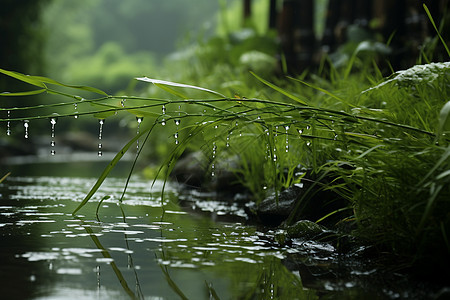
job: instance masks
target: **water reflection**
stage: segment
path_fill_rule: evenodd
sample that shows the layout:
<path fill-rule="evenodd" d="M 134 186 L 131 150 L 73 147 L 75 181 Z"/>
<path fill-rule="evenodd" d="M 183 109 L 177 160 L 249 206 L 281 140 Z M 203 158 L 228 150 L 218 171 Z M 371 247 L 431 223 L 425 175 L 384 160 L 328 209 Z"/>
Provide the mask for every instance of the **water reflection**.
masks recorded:
<path fill-rule="evenodd" d="M 283 294 L 288 290 L 295 291 L 297 298 L 301 290 L 301 281 L 279 263 L 284 251 L 261 241 L 255 228 L 240 224 L 214 223 L 209 217 L 192 216 L 181 210 L 176 203 L 176 193 L 169 190 L 169 196 L 164 204 L 165 211 L 163 215 L 159 191 L 152 192 L 146 182 L 135 180 L 131 182 L 122 206 L 126 216 L 125 221 L 117 204 L 122 192 L 122 180 L 108 179 L 92 203 L 84 208 L 82 216 L 72 217 L 71 212 L 82 199 L 95 180 L 91 179 L 55 177 L 11 177 L 1 186 L 2 202 L 0 209 L 0 230 L 2 238 L 2 277 L 6 279 L 8 290 L 4 295 L 10 298 L 34 298 L 57 299 L 68 295 L 91 299 L 130 298 L 139 299 L 157 297 L 168 299 L 179 297 L 190 299 L 207 299 L 215 295 L 221 299 L 254 297 L 277 298 L 277 289 L 285 282 L 289 282 L 289 289 L 283 288 Z M 101 222 L 95 220 L 96 205 L 104 195 L 110 195 L 109 199 L 102 202 L 100 209 Z M 292 278 L 286 281 L 286 276 Z"/>
<path fill-rule="evenodd" d="M 70 214 L 78 205 L 94 183 L 95 178 L 35 177 L 9 177 L 0 187 L 2 201 L 0 206 L 1 266 L 2 285 L 7 288 L 1 295 L 9 299 L 61 299 L 66 297 L 88 299 L 315 299 L 323 296 L 344 298 L 348 297 L 382 299 L 370 288 L 361 289 L 361 282 L 357 278 L 370 276 L 374 270 L 367 267 L 352 268 L 350 274 L 341 277 L 339 267 L 341 257 L 331 244 L 300 240 L 293 240 L 290 246 L 282 246 L 276 243 L 277 231 L 263 231 L 242 222 L 222 222 L 213 217 L 189 213 L 179 207 L 177 192 L 166 185 L 167 195 L 162 204 L 160 194 L 162 183 L 158 182 L 151 191 L 149 183 L 136 178 L 131 180 L 121 206 L 118 201 L 122 196 L 123 179 L 108 178 L 91 202 L 80 211 L 81 215 L 74 217 Z M 196 206 L 201 210 L 216 214 L 222 204 L 213 199 Z M 224 214 L 230 213 L 230 209 L 241 219 L 239 207 L 226 207 Z M 100 220 L 95 219 L 98 204 L 99 215 Z"/>

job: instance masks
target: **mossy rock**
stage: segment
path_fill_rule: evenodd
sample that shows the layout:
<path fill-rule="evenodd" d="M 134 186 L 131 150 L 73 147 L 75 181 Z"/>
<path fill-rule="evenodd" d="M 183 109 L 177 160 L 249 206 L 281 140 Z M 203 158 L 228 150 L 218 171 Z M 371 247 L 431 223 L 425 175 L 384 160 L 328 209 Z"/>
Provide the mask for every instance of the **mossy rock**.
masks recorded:
<path fill-rule="evenodd" d="M 291 238 L 299 238 L 310 239 L 323 233 L 327 230 L 322 226 L 314 222 L 307 220 L 301 220 L 292 225 L 287 228 L 287 233 L 290 239 Z"/>

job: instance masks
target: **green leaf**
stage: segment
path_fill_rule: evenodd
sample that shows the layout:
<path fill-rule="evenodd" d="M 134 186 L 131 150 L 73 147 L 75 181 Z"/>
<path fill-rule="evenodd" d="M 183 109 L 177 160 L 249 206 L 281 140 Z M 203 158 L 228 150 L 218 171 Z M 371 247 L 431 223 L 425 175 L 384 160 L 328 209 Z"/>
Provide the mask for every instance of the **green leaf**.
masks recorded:
<path fill-rule="evenodd" d="M 448 101 L 442 108 L 440 112 L 439 119 L 439 126 L 438 131 L 439 135 L 445 132 L 446 131 L 450 131 L 450 101 Z"/>
<path fill-rule="evenodd" d="M 17 72 L 0 69 L 0 73 L 2 73 L 8 76 L 15 78 L 19 80 L 30 84 L 36 86 L 43 88 L 47 90 L 45 83 L 56 85 L 69 88 L 82 90 L 108 96 L 108 94 L 103 91 L 99 89 L 87 86 L 73 85 L 68 85 L 46 77 L 41 76 L 37 76 L 25 75 Z M 22 96 L 20 93 L 14 93 L 18 96 Z M 27 93 L 23 95 L 28 95 Z M 28 92 L 23 92 L 26 93 Z"/>
<path fill-rule="evenodd" d="M 165 85 L 157 83 L 154 83 L 156 86 L 170 93 L 171 94 L 183 99 L 187 99 L 188 97 L 184 94 L 173 89 Z"/>
<path fill-rule="evenodd" d="M 43 93 L 47 91 L 46 89 L 38 89 L 40 90 L 35 90 L 23 92 L 4 92 L 0 93 L 0 96 L 26 96 L 39 94 Z"/>
<path fill-rule="evenodd" d="M 167 81 L 160 80 L 156 79 L 152 79 L 147 77 L 139 77 L 135 79 L 142 81 L 152 83 L 160 87 L 162 86 L 160 85 L 167 86 L 171 86 L 185 88 L 189 88 L 207 92 L 223 98 L 227 98 L 227 97 L 220 93 L 212 90 L 196 86 L 178 83 Z M 174 91 L 171 89 L 164 89 L 172 93 L 171 91 Z"/>
<path fill-rule="evenodd" d="M 4 181 L 11 173 L 12 172 L 8 172 L 7 174 L 3 176 L 0 180 L 0 183 Z"/>
<path fill-rule="evenodd" d="M 44 83 L 40 82 L 42 81 L 37 80 L 31 76 L 22 74 L 17 72 L 0 69 L 0 73 L 2 73 L 8 76 L 15 78 L 19 80 L 45 89 L 47 88 Z"/>
<path fill-rule="evenodd" d="M 78 85 L 73 85 L 65 84 L 49 78 L 41 76 L 29 76 L 32 78 L 43 83 L 47 83 L 56 85 L 69 88 L 82 90 L 99 94 L 107 96 L 109 95 L 105 92 L 99 89 L 93 87 Z"/>
<path fill-rule="evenodd" d="M 341 98 L 334 94 L 324 89 L 310 83 L 308 83 L 302 80 L 287 76 L 291 79 L 297 81 L 306 85 L 307 86 L 317 90 L 347 105 L 352 107 L 356 107 L 356 106 L 351 104 L 342 98 Z"/>
<path fill-rule="evenodd" d="M 448 55 L 450 56 L 450 51 L 446 43 L 440 33 L 428 8 L 424 3 L 423 6 L 423 7 L 428 17 L 439 37 L 442 43 L 445 48 Z"/>
<path fill-rule="evenodd" d="M 260 77 L 254 73 L 250 71 L 250 73 L 254 76 L 260 81 L 273 89 L 281 93 L 291 99 L 304 105 L 308 105 L 307 102 L 301 99 L 289 92 L 271 83 Z"/>

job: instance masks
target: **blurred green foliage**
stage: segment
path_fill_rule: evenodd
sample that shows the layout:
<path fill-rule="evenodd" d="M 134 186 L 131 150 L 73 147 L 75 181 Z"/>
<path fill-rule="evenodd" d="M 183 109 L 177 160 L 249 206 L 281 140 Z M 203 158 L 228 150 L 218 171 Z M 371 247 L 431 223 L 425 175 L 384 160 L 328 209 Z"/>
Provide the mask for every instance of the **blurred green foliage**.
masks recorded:
<path fill-rule="evenodd" d="M 43 7 L 50 2 L 47 0 L 25 0 L 21 1 L 5 0 L 1 2 L 2 8 L 0 11 L 0 36 L 2 40 L 2 47 L 0 47 L 0 67 L 4 69 L 14 70 L 27 73 L 42 73 L 44 66 L 42 51 L 46 38 L 41 29 L 41 18 L 40 14 Z M 5 90 L 18 82 L 10 80 L 2 76 L 0 79 L 0 89 Z"/>
<path fill-rule="evenodd" d="M 48 63 L 48 74 L 70 82 L 95 85 L 105 89 L 111 93 L 117 92 L 125 88 L 135 76 L 155 74 L 160 66 L 156 61 L 165 55 L 175 50 L 178 40 L 189 33 L 201 31 L 211 33 L 218 5 L 216 1 L 201 0 L 196 2 L 194 7 L 192 3 L 180 0 L 170 1 L 155 1 L 137 0 L 133 1 L 103 0 L 96 0 L 92 1 L 83 0 L 79 1 L 55 1 L 47 7 L 44 13 L 44 18 L 48 39 L 46 50 L 46 59 Z"/>

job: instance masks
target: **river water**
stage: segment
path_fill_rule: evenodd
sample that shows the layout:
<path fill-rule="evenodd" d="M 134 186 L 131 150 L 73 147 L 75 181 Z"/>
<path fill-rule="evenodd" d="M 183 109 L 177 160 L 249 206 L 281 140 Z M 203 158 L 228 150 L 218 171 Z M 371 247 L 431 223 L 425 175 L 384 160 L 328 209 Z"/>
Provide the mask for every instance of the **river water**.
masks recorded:
<path fill-rule="evenodd" d="M 296 241 L 292 244 L 281 246 L 275 242 L 278 231 L 262 229 L 247 223 L 243 208 L 236 205 L 226 205 L 212 195 L 199 202 L 193 201 L 189 211 L 179 205 L 180 196 L 174 186 L 167 185 L 164 199 L 160 198 L 163 182 L 157 180 L 153 188 L 148 180 L 133 176 L 121 204 L 119 204 L 125 182 L 124 174 L 108 178 L 90 202 L 73 217 L 73 212 L 96 181 L 96 177 L 66 176 L 70 171 L 69 165 L 44 163 L 31 165 L 13 165 L 13 174 L 0 184 L 1 294 L 4 299 L 253 299 L 405 299 L 412 295 L 410 290 L 392 290 L 392 284 L 370 284 L 374 268 L 358 264 L 339 275 L 338 266 L 342 259 L 331 244 L 308 241 Z M 102 171 L 98 163 L 87 162 L 71 165 L 81 173 L 91 168 Z"/>

